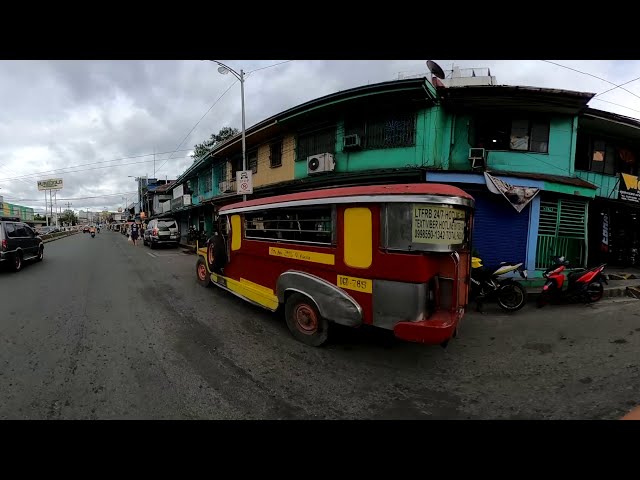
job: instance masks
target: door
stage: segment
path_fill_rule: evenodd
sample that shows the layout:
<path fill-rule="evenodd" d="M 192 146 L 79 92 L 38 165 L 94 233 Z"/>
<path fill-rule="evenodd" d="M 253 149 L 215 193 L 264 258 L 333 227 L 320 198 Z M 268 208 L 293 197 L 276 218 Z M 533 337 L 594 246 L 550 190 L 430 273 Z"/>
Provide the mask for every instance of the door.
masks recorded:
<path fill-rule="evenodd" d="M 543 269 L 548 267 L 553 256 L 564 256 L 569 262 L 572 268 L 585 267 L 587 263 L 587 228 L 588 202 L 562 198 L 555 200 L 550 199 L 540 200 L 540 217 L 537 244 L 536 269 Z"/>
<path fill-rule="evenodd" d="M 502 195 L 474 193 L 476 207 L 473 226 L 472 249 L 482 260 L 484 265 L 488 267 L 497 265 L 502 261 L 526 262 L 526 260 L 530 205 L 526 206 L 521 212 L 517 212 Z"/>

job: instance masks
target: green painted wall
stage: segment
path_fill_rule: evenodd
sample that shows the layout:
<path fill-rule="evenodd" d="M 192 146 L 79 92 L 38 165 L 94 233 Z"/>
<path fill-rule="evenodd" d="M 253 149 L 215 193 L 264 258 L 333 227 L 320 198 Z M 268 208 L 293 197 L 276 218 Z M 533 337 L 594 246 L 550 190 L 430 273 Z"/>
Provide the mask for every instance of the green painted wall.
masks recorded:
<path fill-rule="evenodd" d="M 616 176 L 606 175 L 598 173 L 576 170 L 576 176 L 597 186 L 598 187 L 595 193 L 596 196 L 614 199 L 618 199 L 618 179 Z"/>
<path fill-rule="evenodd" d="M 552 182 L 544 182 L 544 191 L 550 191 L 570 195 L 576 196 L 580 196 L 591 199 L 595 197 L 596 193 L 594 189 L 572 185 L 569 185 Z"/>
<path fill-rule="evenodd" d="M 445 140 L 450 134 L 445 124 L 450 118 L 439 105 L 419 111 L 416 116 L 416 138 L 415 146 L 407 147 L 357 151 L 353 152 L 343 152 L 342 148 L 344 133 L 344 121 L 337 122 L 337 130 L 335 151 L 336 173 L 353 172 L 392 168 L 405 168 L 421 166 L 435 167 L 439 166 L 443 148 L 449 144 Z M 297 161 L 294 168 L 294 178 L 298 179 L 307 177 L 306 162 Z"/>
<path fill-rule="evenodd" d="M 517 172 L 531 172 L 555 175 L 572 176 L 574 172 L 574 156 L 576 136 L 576 129 L 574 123 L 574 117 L 568 116 L 556 116 L 551 119 L 550 123 L 549 146 L 549 154 L 527 152 L 505 151 L 488 151 L 487 164 L 490 169 Z M 460 170 L 467 170 L 471 168 L 468 160 L 469 140 L 470 115 L 457 115 L 454 121 L 454 143 L 449 161 L 449 169 Z"/>

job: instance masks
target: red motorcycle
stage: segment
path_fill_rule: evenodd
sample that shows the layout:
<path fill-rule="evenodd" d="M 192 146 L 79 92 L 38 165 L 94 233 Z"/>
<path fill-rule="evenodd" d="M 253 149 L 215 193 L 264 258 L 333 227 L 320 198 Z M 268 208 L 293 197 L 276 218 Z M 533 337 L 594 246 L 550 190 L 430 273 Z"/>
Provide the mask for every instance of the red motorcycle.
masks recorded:
<path fill-rule="evenodd" d="M 548 280 L 543 287 L 542 291 L 537 300 L 537 306 L 540 308 L 551 302 L 558 303 L 562 301 L 567 302 L 579 302 L 590 303 L 595 302 L 601 299 L 603 295 L 603 283 L 608 284 L 607 278 L 603 273 L 606 264 L 602 264 L 596 267 L 589 269 L 579 269 L 570 273 L 567 277 L 567 287 L 563 289 L 565 279 L 564 270 L 569 267 L 569 262 L 562 256 L 553 258 L 553 265 L 544 272 L 542 276 Z"/>

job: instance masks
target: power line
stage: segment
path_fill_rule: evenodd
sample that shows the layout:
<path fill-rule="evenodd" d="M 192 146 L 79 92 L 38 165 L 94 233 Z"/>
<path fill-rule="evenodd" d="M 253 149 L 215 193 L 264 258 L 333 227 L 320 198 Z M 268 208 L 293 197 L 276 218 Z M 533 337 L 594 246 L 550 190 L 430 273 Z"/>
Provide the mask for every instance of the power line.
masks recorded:
<path fill-rule="evenodd" d="M 216 100 L 202 116 L 196 123 L 179 144 L 175 151 L 171 154 L 169 158 L 156 170 L 156 174 L 172 157 L 173 153 L 175 153 L 178 149 L 187 139 L 195 129 L 205 117 L 220 100 L 238 81 L 237 78 Z"/>
<path fill-rule="evenodd" d="M 248 75 L 255 72 L 270 68 L 280 65 L 288 63 L 294 61 L 292 60 L 286 60 L 288 61 L 284 61 L 270 65 L 249 71 L 247 74 Z"/>
<path fill-rule="evenodd" d="M 153 162 L 152 158 L 151 160 L 144 160 L 136 162 L 125 163 L 121 164 L 113 165 L 102 166 L 63 172 L 59 173 L 59 175 L 73 173 L 83 172 L 101 169 L 108 168 L 112 168 L 127 166 L 131 165 L 135 165 Z M 13 177 L 2 179 L 0 179 L 0 182 L 6 182 L 10 180 L 21 180 L 21 178 L 37 177 L 41 174 L 32 174 L 32 175 L 21 177 Z M 186 156 L 184 157 L 175 157 L 176 159 L 183 158 L 187 158 Z M 24 182 L 31 186 L 33 185 L 30 183 Z"/>
<path fill-rule="evenodd" d="M 599 93 L 595 95 L 592 99 L 594 99 L 594 98 L 604 94 L 621 87 L 621 86 L 629 84 L 634 82 L 638 80 L 640 80 L 640 77 L 638 77 L 631 80 L 609 89 Z"/>
<path fill-rule="evenodd" d="M 178 146 L 178 148 L 182 145 L 195 129 L 204 118 L 220 100 L 239 80 L 236 79 L 218 98 L 209 108 L 202 116 L 194 126 L 180 143 Z M 255 72 L 287 63 L 294 61 L 292 60 L 287 60 L 253 70 L 247 73 L 245 77 Z M 170 156 L 156 171 L 158 171 L 171 159 L 172 155 Z"/>
<path fill-rule="evenodd" d="M 110 162 L 114 162 L 123 160 L 153 156 L 153 153 L 149 154 L 144 154 L 99 161 L 65 167 L 28 174 L 19 175 L 15 177 L 9 177 L 0 179 L 0 183 L 9 180 L 18 180 L 22 178 L 28 178 L 43 175 L 56 174 L 73 173 L 76 171 L 62 171 L 65 170 L 86 166 Z M 98 168 L 107 168 L 116 167 L 138 163 L 146 163 L 154 161 L 152 160 L 147 160 L 142 162 L 136 162 L 125 164 L 107 165 Z M 173 152 L 187 152 L 193 149 L 184 149 L 175 151 Z M 166 154 L 171 152 L 162 152 L 160 153 L 156 153 L 156 155 Z M 86 170 L 78 170 L 82 172 Z"/>
<path fill-rule="evenodd" d="M 132 191 L 128 192 L 123 192 L 111 194 L 98 195 L 96 196 L 78 197 L 62 198 L 57 200 L 65 201 L 90 199 L 111 197 L 115 196 L 126 195 L 131 195 L 137 193 L 137 191 Z M 16 202 L 20 201 L 25 202 L 40 202 L 44 199 L 15 199 L 10 197 L 6 197 L 10 200 Z"/>
<path fill-rule="evenodd" d="M 542 60 L 542 61 L 564 68 L 571 70 L 578 73 L 592 77 L 610 84 L 617 88 L 620 88 L 625 91 L 640 99 L 640 96 L 624 88 L 620 85 L 614 83 L 610 81 L 592 74 L 575 69 L 571 67 L 546 60 Z"/>
<path fill-rule="evenodd" d="M 613 105 L 631 110 L 636 112 L 640 112 L 640 110 L 635 109 L 624 105 L 608 101 L 597 98 L 593 98 L 592 100 L 600 101 L 601 102 L 608 103 Z"/>

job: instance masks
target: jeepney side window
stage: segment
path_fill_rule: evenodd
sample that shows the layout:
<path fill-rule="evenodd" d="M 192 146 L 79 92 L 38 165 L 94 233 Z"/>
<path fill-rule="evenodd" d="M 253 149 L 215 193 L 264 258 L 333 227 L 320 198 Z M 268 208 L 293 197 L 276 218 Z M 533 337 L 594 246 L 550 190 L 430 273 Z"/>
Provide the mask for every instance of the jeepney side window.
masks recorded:
<path fill-rule="evenodd" d="M 323 206 L 319 207 L 293 208 L 282 208 L 248 213 L 244 214 L 245 226 L 245 238 L 260 240 L 271 240 L 329 245 L 333 244 L 335 226 L 334 217 L 331 206 Z"/>

